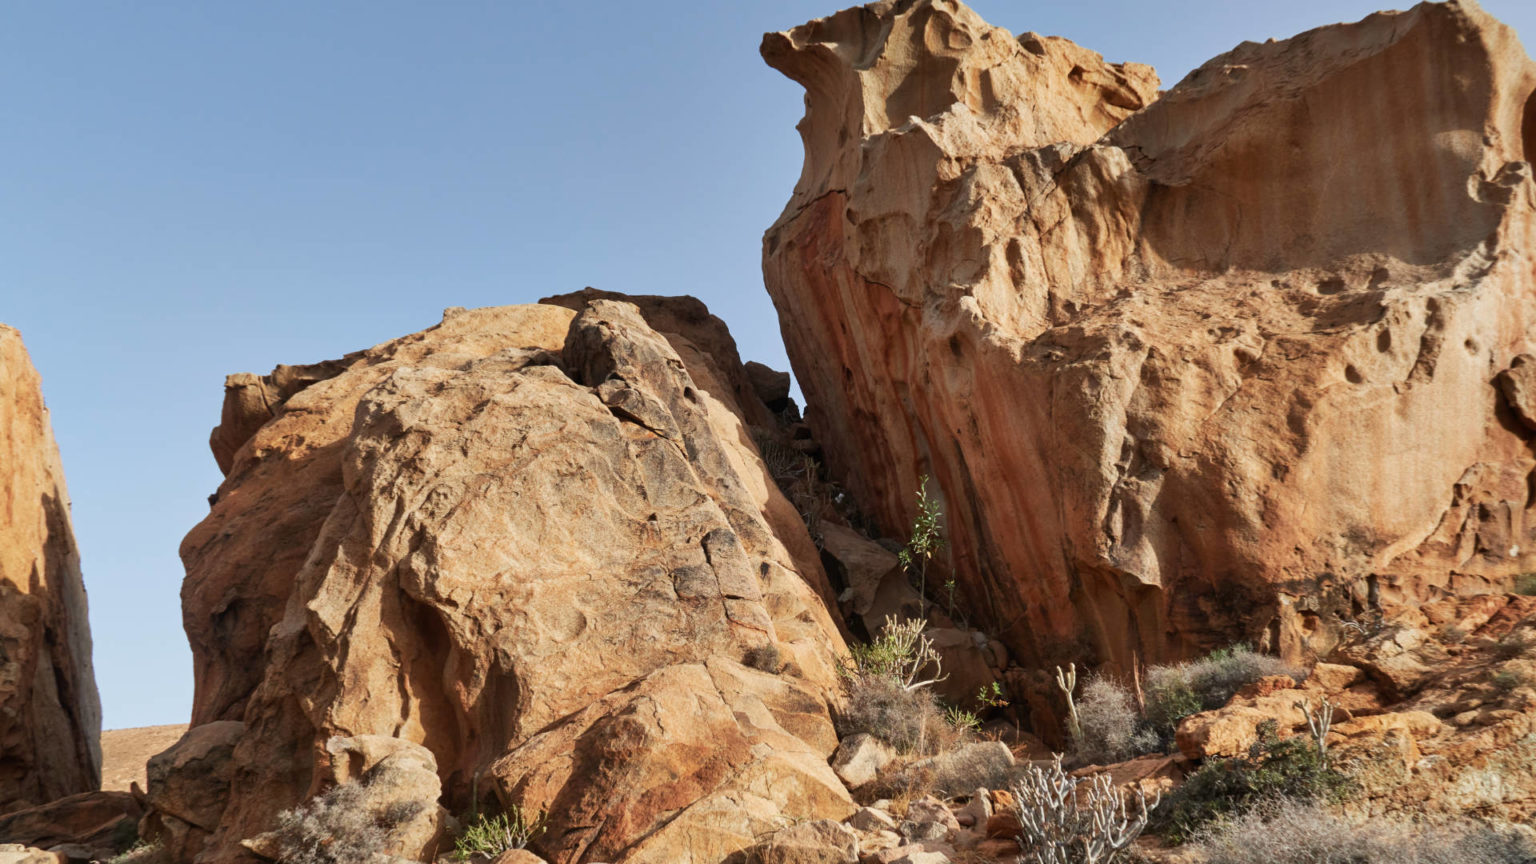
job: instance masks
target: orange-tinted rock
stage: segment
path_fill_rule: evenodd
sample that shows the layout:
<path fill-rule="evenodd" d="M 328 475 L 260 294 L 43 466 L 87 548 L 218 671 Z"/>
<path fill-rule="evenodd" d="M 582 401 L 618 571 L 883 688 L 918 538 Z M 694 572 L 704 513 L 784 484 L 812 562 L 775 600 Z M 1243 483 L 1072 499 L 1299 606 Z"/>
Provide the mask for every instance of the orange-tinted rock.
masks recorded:
<path fill-rule="evenodd" d="M 999 31 L 953 0 L 872 4 L 764 38 L 764 59 L 807 89 L 804 169 L 787 208 L 764 237 L 764 273 L 826 463 L 893 537 L 910 523 L 918 478 L 930 474 L 944 503 L 950 560 L 969 609 L 1031 669 L 1084 657 L 1122 671 L 1246 638 L 1295 662 L 1325 654 L 1340 638 L 1338 619 L 1370 606 L 1487 590 L 1536 567 L 1536 526 L 1527 517 L 1531 430 L 1514 420 L 1494 377 L 1536 348 L 1536 292 L 1522 251 L 1532 245 L 1529 121 L 1536 71 L 1510 31 L 1471 4 L 1429 4 L 1264 44 L 1247 43 L 1205 64 L 1154 102 L 1157 80 L 1146 67 L 1112 65 L 1067 41 Z"/>
<path fill-rule="evenodd" d="M 69 846 L 87 851 L 87 855 L 104 861 L 114 856 L 132 841 L 136 824 L 144 813 L 140 802 L 131 793 L 97 791 L 68 796 L 40 805 L 0 816 L 0 840 L 43 849 Z"/>
<path fill-rule="evenodd" d="M 1294 690 L 1298 686 L 1294 678 L 1288 675 L 1266 675 L 1255 681 L 1243 686 L 1236 695 L 1244 697 L 1255 698 L 1272 694 L 1281 691 Z"/>
<path fill-rule="evenodd" d="M 0 324 L 0 812 L 43 804 L 65 796 L 96 790 L 100 783 L 100 707 L 93 670 L 86 595 L 71 525 L 69 497 L 40 382 L 17 331 Z"/>
<path fill-rule="evenodd" d="M 238 448 L 210 515 L 182 545 L 188 574 L 182 597 L 198 675 L 193 729 L 222 718 L 245 722 L 234 752 L 229 802 L 199 862 L 242 861 L 242 842 L 270 828 L 277 812 L 306 800 L 341 778 L 332 737 L 402 739 L 431 751 L 449 808 L 466 810 L 471 792 L 551 814 L 545 843 L 559 861 L 657 861 L 741 851 L 778 818 L 843 818 L 854 808 L 826 761 L 837 744 L 827 711 L 843 641 L 827 610 L 831 592 L 803 524 L 763 468 L 747 428 L 750 417 L 766 417 L 723 328 L 698 302 L 640 298 L 639 308 L 595 293 L 549 305 L 449 311 L 438 326 L 350 356 L 336 373 L 296 391 Z M 782 676 L 751 670 L 736 661 L 771 643 L 786 663 Z"/>

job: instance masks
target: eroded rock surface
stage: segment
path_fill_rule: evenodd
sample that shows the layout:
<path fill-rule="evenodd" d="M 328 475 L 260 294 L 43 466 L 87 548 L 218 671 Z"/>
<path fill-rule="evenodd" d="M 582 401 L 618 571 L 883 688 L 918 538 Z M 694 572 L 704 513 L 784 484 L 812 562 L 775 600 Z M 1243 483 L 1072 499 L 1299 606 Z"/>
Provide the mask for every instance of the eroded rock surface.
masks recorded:
<path fill-rule="evenodd" d="M 65 796 L 97 790 L 100 783 L 100 707 L 92 663 L 86 596 L 71 524 L 69 498 L 38 375 L 16 330 L 0 324 L 0 813 L 46 803 Z"/>
<path fill-rule="evenodd" d="M 952 0 L 872 3 L 763 39 L 764 59 L 807 89 L 804 170 L 788 206 L 764 238 L 764 272 L 817 438 L 833 471 L 893 536 L 904 536 L 920 476 L 932 475 L 944 506 L 952 567 L 969 608 L 1030 668 L 1085 659 L 1127 672 L 1133 662 L 1167 661 L 1244 638 L 1297 662 L 1327 653 L 1340 637 L 1340 621 L 1397 603 L 1507 588 L 1513 575 L 1536 569 L 1536 523 L 1530 518 L 1531 430 L 1525 381 L 1536 322 L 1530 265 L 1533 66 L 1511 32 L 1470 3 L 1427 4 L 1264 44 L 1247 43 L 1206 63 L 1161 97 L 1150 68 L 1112 64 L 1065 40 L 997 30 Z"/>
<path fill-rule="evenodd" d="M 246 441 L 225 440 L 234 456 L 212 511 L 183 544 L 185 617 L 198 673 L 193 730 L 220 720 L 245 723 L 233 749 L 229 798 L 199 862 L 243 861 L 245 841 L 271 828 L 274 817 L 336 782 L 332 737 L 382 736 L 420 744 L 433 754 L 448 808 L 467 811 L 471 791 L 551 817 L 538 849 L 554 862 L 714 860 L 746 848 L 780 819 L 843 818 L 855 808 L 826 761 L 837 744 L 826 707 L 843 641 L 826 608 L 831 593 L 804 525 L 766 474 L 747 428 L 750 418 L 768 419 L 724 329 L 698 302 L 637 298 L 638 306 L 593 292 L 544 305 L 449 311 L 440 325 L 357 354 L 285 397 Z M 743 666 L 748 651 L 772 644 L 786 665 L 777 676 Z"/>

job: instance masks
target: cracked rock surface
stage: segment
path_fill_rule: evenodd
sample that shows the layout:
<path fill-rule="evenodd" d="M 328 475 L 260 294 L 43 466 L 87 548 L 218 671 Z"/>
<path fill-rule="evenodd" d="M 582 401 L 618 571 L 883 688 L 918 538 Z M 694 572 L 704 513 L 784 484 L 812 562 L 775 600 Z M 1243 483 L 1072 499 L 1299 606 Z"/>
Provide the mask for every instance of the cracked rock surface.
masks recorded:
<path fill-rule="evenodd" d="M 767 409 L 742 403 L 753 392 L 723 326 L 695 301 L 637 297 L 638 306 L 592 292 L 537 305 L 449 311 L 438 326 L 311 369 L 331 372 L 286 395 L 250 437 L 228 451 L 230 468 L 209 517 L 185 539 L 184 611 L 198 672 L 194 727 L 223 720 L 245 723 L 233 750 L 228 800 L 197 861 L 245 861 L 241 842 L 271 828 L 276 814 L 313 796 L 331 774 L 325 742 L 336 736 L 387 736 L 421 744 L 433 755 L 450 811 L 467 811 L 471 795 L 550 814 L 541 850 L 552 861 L 660 862 L 734 854 L 781 819 L 844 818 L 855 808 L 826 761 L 837 744 L 826 706 L 843 637 L 827 612 L 825 576 L 805 527 L 762 468 L 745 419 Z M 770 643 L 784 661 L 781 675 L 737 662 Z M 249 428 L 238 389 L 224 413 L 232 428 Z"/>

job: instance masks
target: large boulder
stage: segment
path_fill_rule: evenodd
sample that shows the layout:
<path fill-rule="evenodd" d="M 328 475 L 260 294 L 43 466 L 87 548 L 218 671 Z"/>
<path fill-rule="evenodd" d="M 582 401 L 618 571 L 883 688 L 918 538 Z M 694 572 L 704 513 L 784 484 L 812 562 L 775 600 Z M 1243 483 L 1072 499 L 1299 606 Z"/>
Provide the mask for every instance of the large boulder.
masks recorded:
<path fill-rule="evenodd" d="M 86 598 L 64 476 L 37 373 L 16 330 L 0 324 L 0 814 L 100 788 L 100 701 L 93 672 Z"/>
<path fill-rule="evenodd" d="M 146 797 L 151 809 L 140 828 L 140 834 L 146 841 L 158 843 L 172 861 L 190 861 L 201 851 L 209 835 L 217 828 L 228 801 L 233 771 L 233 751 L 245 732 L 245 725 L 237 721 L 217 721 L 190 728 L 172 746 L 150 758 L 146 767 Z"/>
<path fill-rule="evenodd" d="M 266 858 L 281 862 L 291 860 L 293 850 L 305 850 L 318 841 L 358 842 L 374 848 L 374 864 L 380 856 L 405 861 L 431 861 L 445 845 L 448 815 L 438 802 L 442 788 L 433 756 L 425 747 L 395 738 L 363 735 L 350 738 L 334 737 L 325 745 L 332 758 L 332 790 L 320 799 L 303 806 L 308 819 L 293 820 L 277 829 L 243 841 L 243 845 Z"/>
<path fill-rule="evenodd" d="M 811 424 L 832 472 L 894 537 L 910 524 L 920 477 L 930 475 L 944 508 L 950 561 L 967 607 L 1028 668 L 1085 660 L 1128 674 L 1136 662 L 1164 662 L 1244 638 L 1297 662 L 1328 652 L 1342 635 L 1340 621 L 1392 603 L 1500 588 L 1536 565 L 1536 524 L 1526 516 L 1533 467 L 1524 355 L 1536 351 L 1536 293 L 1523 252 L 1531 246 L 1535 69 L 1511 31 L 1470 3 L 1429 4 L 1261 44 L 1247 43 L 1204 64 L 1162 96 L 1148 66 L 1112 63 L 1065 40 L 994 29 L 956 0 L 873 3 L 764 38 L 763 58 L 806 89 L 804 169 L 786 209 L 764 236 L 763 267 Z"/>
<path fill-rule="evenodd" d="M 440 325 L 348 357 L 271 407 L 270 419 L 237 445 L 210 515 L 184 541 L 184 612 L 198 676 L 193 729 L 223 720 L 245 723 L 233 748 L 229 800 L 199 862 L 245 861 L 245 841 L 270 829 L 277 813 L 319 795 L 381 737 L 422 745 L 434 758 L 451 811 L 512 805 L 550 814 L 540 850 L 560 862 L 664 860 L 740 852 L 778 819 L 844 818 L 854 807 L 826 761 L 837 744 L 827 710 L 843 640 L 827 609 L 831 590 L 803 524 L 766 473 L 747 429 L 749 418 L 767 418 L 723 328 L 697 301 L 639 297 L 639 306 L 592 291 L 539 306 L 448 311 Z M 772 645 L 784 662 L 781 675 L 764 673 L 737 662 Z M 374 743 L 340 750 L 326 745 L 335 735 Z"/>

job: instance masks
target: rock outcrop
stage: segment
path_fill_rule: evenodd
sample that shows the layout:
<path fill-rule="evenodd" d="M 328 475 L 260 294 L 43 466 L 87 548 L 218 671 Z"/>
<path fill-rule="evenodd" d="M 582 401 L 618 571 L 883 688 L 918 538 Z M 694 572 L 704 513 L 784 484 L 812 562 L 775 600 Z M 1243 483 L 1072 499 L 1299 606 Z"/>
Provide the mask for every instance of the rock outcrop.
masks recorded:
<path fill-rule="evenodd" d="M 0 498 L 0 812 L 7 812 L 98 789 L 100 782 L 100 707 L 93 670 L 86 595 L 81 574 L 79 553 L 72 533 L 69 499 L 38 376 L 15 329 L 0 325 Z"/>
<path fill-rule="evenodd" d="M 891 536 L 904 536 L 920 476 L 932 475 L 944 505 L 952 570 L 969 607 L 1027 669 L 1075 659 L 1125 670 L 1245 639 L 1299 662 L 1327 653 L 1340 638 L 1340 620 L 1372 615 L 1383 605 L 1507 588 L 1514 574 L 1536 569 L 1528 353 L 1536 352 L 1536 300 L 1530 263 L 1536 71 L 1511 31 L 1470 3 L 1427 4 L 1264 44 L 1247 43 L 1206 63 L 1161 97 L 1149 67 L 1112 64 L 1065 40 L 993 29 L 955 0 L 886 0 L 764 37 L 763 58 L 806 88 L 805 167 L 786 210 L 764 237 L 764 274 L 828 466 Z M 1042 678 L 1037 704 L 1053 696 Z"/>
<path fill-rule="evenodd" d="M 422 745 L 434 757 L 447 808 L 462 813 L 477 793 L 482 811 L 513 804 L 550 817 L 536 850 L 553 862 L 715 860 L 747 848 L 782 818 L 843 818 L 855 808 L 826 761 L 838 744 L 827 712 L 843 637 L 827 610 L 833 595 L 804 525 L 761 465 L 749 426 L 772 421 L 723 326 L 696 301 L 584 293 L 536 305 L 446 312 L 441 325 L 329 363 L 228 388 L 224 423 L 212 437 L 230 456 L 211 514 L 185 540 L 184 618 L 194 653 L 197 687 L 190 740 L 217 724 L 211 745 L 167 756 L 154 772 L 164 793 L 202 788 L 212 766 L 229 777 L 228 804 L 217 814 L 203 812 L 212 792 L 172 816 L 189 825 L 216 822 L 196 859 L 206 863 L 246 860 L 242 843 L 270 829 L 278 811 L 298 805 L 335 783 L 333 737 L 383 736 Z M 769 645 L 784 662 L 779 675 L 740 662 Z M 223 745 L 224 731 L 235 730 L 228 767 L 198 754 Z M 203 774 L 178 779 L 176 765 Z"/>

